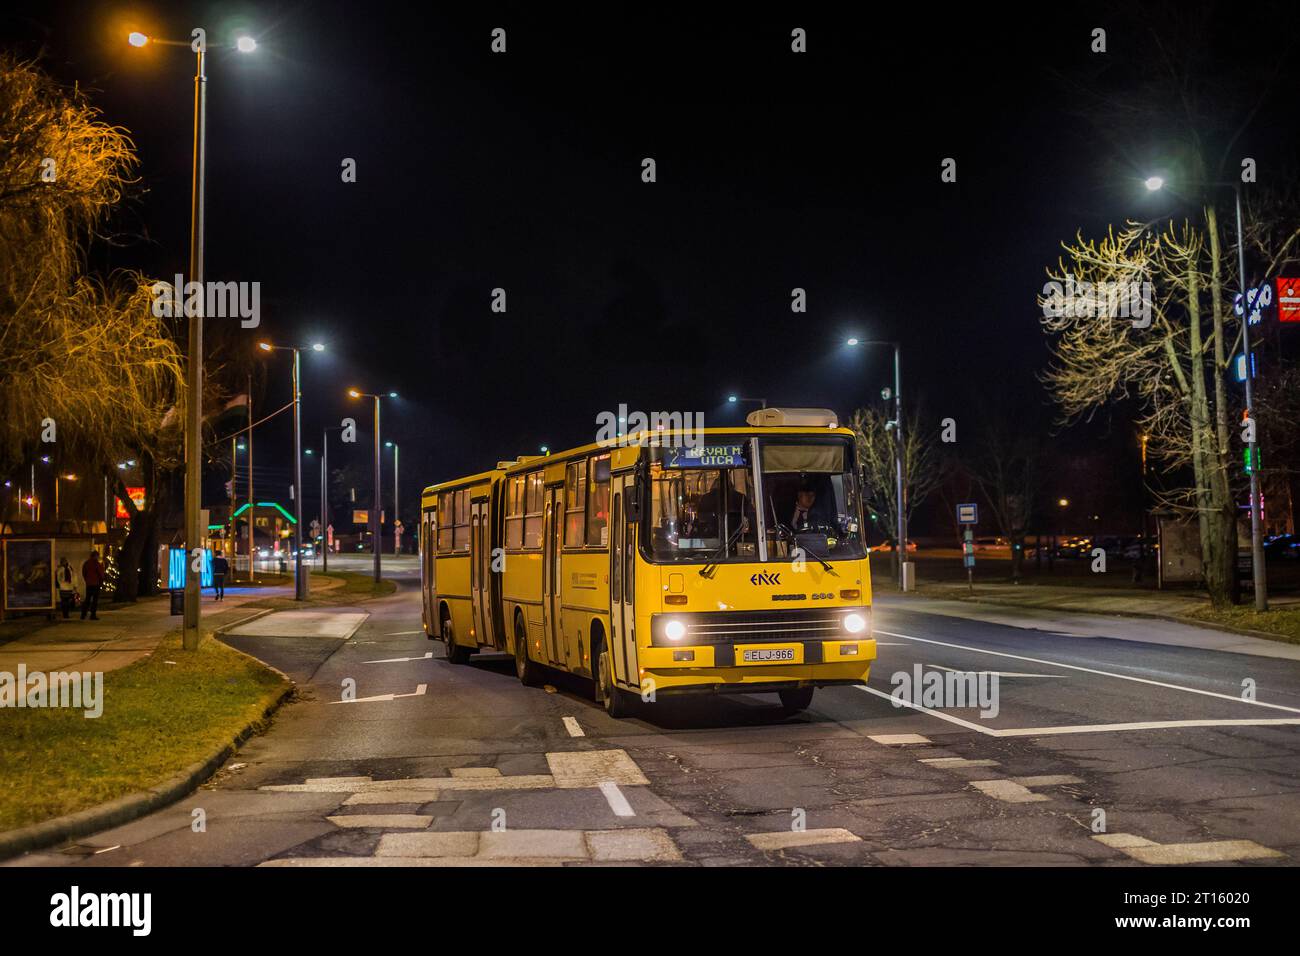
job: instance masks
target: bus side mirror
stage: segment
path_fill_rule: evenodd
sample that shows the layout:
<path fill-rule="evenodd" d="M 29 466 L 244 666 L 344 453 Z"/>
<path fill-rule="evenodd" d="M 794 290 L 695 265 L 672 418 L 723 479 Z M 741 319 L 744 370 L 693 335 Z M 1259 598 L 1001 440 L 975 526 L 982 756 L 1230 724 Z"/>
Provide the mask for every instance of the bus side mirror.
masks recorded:
<path fill-rule="evenodd" d="M 638 522 L 640 519 L 640 506 L 639 489 L 633 485 L 625 488 L 625 500 L 624 505 L 626 517 L 629 522 Z"/>

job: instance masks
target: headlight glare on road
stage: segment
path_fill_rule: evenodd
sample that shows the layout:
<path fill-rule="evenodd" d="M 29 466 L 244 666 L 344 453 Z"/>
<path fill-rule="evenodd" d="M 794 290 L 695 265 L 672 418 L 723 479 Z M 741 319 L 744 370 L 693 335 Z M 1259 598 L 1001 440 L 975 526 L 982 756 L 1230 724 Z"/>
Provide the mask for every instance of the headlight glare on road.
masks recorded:
<path fill-rule="evenodd" d="M 675 641 L 681 640 L 685 636 L 686 630 L 686 625 L 680 620 L 673 619 L 666 622 L 664 632 L 666 638 Z"/>
<path fill-rule="evenodd" d="M 855 613 L 850 613 L 843 618 L 842 625 L 845 630 L 851 634 L 863 633 L 867 625 L 865 618 L 861 614 Z"/>

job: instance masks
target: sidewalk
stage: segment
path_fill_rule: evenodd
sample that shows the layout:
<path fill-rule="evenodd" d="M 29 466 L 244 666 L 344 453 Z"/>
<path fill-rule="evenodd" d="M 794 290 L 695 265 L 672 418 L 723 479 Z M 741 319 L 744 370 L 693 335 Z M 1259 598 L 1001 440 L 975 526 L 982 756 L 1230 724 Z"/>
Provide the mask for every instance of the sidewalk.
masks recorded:
<path fill-rule="evenodd" d="M 1090 613 L 1164 617 L 1186 620 L 1192 612 L 1205 606 L 1208 598 L 1200 591 L 1156 591 L 1139 589 L 1097 588 L 1061 585 L 990 583 L 976 583 L 973 593 L 965 582 L 921 583 L 914 593 L 923 597 Z M 1300 607 L 1300 595 L 1270 596 L 1270 605 L 1276 607 Z"/>
<path fill-rule="evenodd" d="M 75 612 L 67 621 L 60 619 L 0 645 L 0 672 L 16 673 L 20 664 L 24 664 L 28 672 L 89 671 L 105 672 L 117 669 L 149 656 L 167 634 L 181 627 L 182 617 L 170 615 L 170 595 L 164 594 L 115 608 L 101 606 L 98 621 L 80 620 Z M 204 631 L 231 626 L 262 613 L 257 604 L 273 598 L 293 598 L 293 584 L 266 587 L 227 586 L 225 600 L 214 602 L 210 591 L 203 591 L 201 621 Z M 343 587 L 342 580 L 317 577 L 311 579 L 312 596 Z"/>

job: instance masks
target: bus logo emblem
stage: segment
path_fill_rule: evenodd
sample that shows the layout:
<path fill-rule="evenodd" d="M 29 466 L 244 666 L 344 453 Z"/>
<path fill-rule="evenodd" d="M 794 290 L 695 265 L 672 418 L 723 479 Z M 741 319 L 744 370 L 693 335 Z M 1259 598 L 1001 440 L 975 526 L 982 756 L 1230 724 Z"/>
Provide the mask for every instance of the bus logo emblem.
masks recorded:
<path fill-rule="evenodd" d="M 779 585 L 780 572 L 771 573 L 767 572 L 760 572 L 751 575 L 750 581 L 752 585 Z"/>

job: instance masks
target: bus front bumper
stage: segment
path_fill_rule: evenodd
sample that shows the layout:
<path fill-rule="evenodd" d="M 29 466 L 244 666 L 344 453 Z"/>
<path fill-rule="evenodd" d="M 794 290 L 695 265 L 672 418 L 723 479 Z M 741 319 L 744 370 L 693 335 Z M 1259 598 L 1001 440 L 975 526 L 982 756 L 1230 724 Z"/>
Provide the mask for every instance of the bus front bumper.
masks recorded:
<path fill-rule="evenodd" d="M 799 687 L 867 683 L 871 663 L 876 657 L 876 641 L 868 639 L 792 642 L 638 648 L 642 690 L 652 686 L 656 691 L 735 693 L 774 691 Z"/>

